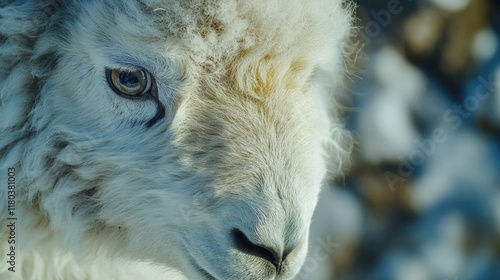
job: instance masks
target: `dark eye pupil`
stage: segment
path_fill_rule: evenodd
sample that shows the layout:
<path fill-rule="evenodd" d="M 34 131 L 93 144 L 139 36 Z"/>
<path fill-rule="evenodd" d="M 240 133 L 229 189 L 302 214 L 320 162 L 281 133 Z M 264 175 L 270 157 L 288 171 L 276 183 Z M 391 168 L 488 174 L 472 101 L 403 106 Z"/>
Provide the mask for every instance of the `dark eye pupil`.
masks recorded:
<path fill-rule="evenodd" d="M 119 76 L 119 80 L 121 84 L 127 87 L 132 87 L 136 86 L 139 82 L 139 77 L 133 73 L 127 72 L 121 72 Z"/>

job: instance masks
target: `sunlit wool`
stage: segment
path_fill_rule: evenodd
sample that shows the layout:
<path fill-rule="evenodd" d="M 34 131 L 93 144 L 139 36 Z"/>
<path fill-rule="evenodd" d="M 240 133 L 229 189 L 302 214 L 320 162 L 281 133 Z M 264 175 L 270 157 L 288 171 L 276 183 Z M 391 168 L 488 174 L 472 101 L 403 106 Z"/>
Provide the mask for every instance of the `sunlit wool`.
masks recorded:
<path fill-rule="evenodd" d="M 212 279 L 290 279 L 297 273 L 307 252 L 308 229 L 322 180 L 328 168 L 337 173 L 349 149 L 335 109 L 336 98 L 344 68 L 343 55 L 350 28 L 351 6 L 336 0 L 293 1 L 181 1 L 155 0 L 127 1 L 81 0 L 55 1 L 13 0 L 0 3 L 0 189 L 0 205 L 7 205 L 7 168 L 16 168 L 16 273 L 7 270 L 11 266 L 3 260 L 8 249 L 6 228 L 2 225 L 0 279 Z M 105 69 L 119 69 L 138 66 L 154 75 L 158 91 L 158 100 L 165 108 L 165 116 L 149 127 L 144 124 L 158 112 L 152 99 L 128 99 L 115 93 L 105 79 Z M 287 255 L 279 271 L 266 259 L 247 252 L 235 245 L 234 229 L 241 230 L 253 243 Z M 0 217 L 5 222 L 8 212 L 2 207 Z"/>

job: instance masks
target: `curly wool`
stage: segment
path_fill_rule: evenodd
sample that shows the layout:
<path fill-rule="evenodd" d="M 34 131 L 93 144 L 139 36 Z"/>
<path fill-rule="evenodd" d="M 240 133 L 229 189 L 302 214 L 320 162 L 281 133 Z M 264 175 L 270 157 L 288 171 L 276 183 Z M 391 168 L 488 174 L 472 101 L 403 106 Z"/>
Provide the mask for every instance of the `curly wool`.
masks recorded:
<path fill-rule="evenodd" d="M 349 36 L 352 6 L 335 0 L 252 1 L 168 0 L 108 1 L 59 0 L 33 1 L 9 0 L 0 4 L 0 181 L 6 182 L 7 168 L 16 168 L 16 196 L 18 272 L 11 274 L 5 261 L 0 263 L 0 279 L 136 279 L 132 271 L 150 280 L 165 272 L 164 265 L 173 267 L 170 272 L 180 277 L 178 270 L 190 277 L 196 273 L 188 263 L 191 257 L 200 259 L 212 252 L 213 263 L 231 262 L 224 268 L 217 268 L 207 261 L 200 261 L 208 271 L 228 280 L 252 273 L 261 279 L 267 278 L 262 269 L 252 270 L 262 263 L 214 244 L 226 238 L 221 229 L 228 224 L 255 228 L 255 238 L 277 239 L 275 231 L 286 232 L 284 246 L 305 238 L 319 188 L 327 167 L 337 173 L 350 150 L 335 107 L 344 66 L 344 47 Z M 104 69 L 125 67 L 123 65 L 140 65 L 152 72 L 158 82 L 159 100 L 166 108 L 166 117 L 149 130 L 141 124 L 156 114 L 151 100 L 129 102 L 112 93 L 103 77 Z M 302 245 L 283 267 L 283 280 L 292 277 L 303 260 L 307 249 Z M 6 256 L 8 231 L 1 231 L 0 255 Z M 7 187 L 0 190 L 0 204 L 7 205 Z M 8 213 L 2 209 L 0 217 L 5 222 Z M 220 212 L 227 216 L 226 220 L 218 219 Z"/>

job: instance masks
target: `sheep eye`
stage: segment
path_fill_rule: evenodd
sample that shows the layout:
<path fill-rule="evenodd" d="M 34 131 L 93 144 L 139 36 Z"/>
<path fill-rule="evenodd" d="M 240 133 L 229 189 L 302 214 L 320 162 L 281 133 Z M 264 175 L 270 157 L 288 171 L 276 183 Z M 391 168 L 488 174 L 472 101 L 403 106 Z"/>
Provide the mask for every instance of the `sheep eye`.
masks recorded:
<path fill-rule="evenodd" d="M 155 116 L 146 123 L 147 128 L 152 126 L 165 116 L 165 108 L 158 98 L 158 90 L 154 76 L 144 69 L 138 68 L 122 68 L 112 69 L 106 68 L 105 71 L 108 84 L 117 94 L 123 97 L 131 99 L 151 99 L 156 103 L 157 112 Z"/>
<path fill-rule="evenodd" d="M 126 97 L 139 97 L 144 94 L 150 91 L 152 84 L 151 80 L 151 75 L 147 71 L 140 69 L 106 69 L 108 82 L 110 86 L 113 90 L 119 94 L 123 94 Z"/>

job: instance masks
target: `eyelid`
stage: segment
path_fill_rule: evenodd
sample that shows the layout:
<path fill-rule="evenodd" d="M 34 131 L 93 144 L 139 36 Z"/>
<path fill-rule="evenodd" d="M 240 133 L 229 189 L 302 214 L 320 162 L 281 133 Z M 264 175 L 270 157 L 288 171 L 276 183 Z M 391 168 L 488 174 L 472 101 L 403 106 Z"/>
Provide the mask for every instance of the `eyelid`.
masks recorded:
<path fill-rule="evenodd" d="M 135 65 L 132 65 L 128 66 L 121 66 L 118 68 L 112 68 L 114 69 L 124 71 L 131 71 L 129 72 L 136 71 L 140 71 L 138 70 L 144 71 L 149 73 L 149 71 L 148 71 L 142 67 L 134 66 Z"/>

